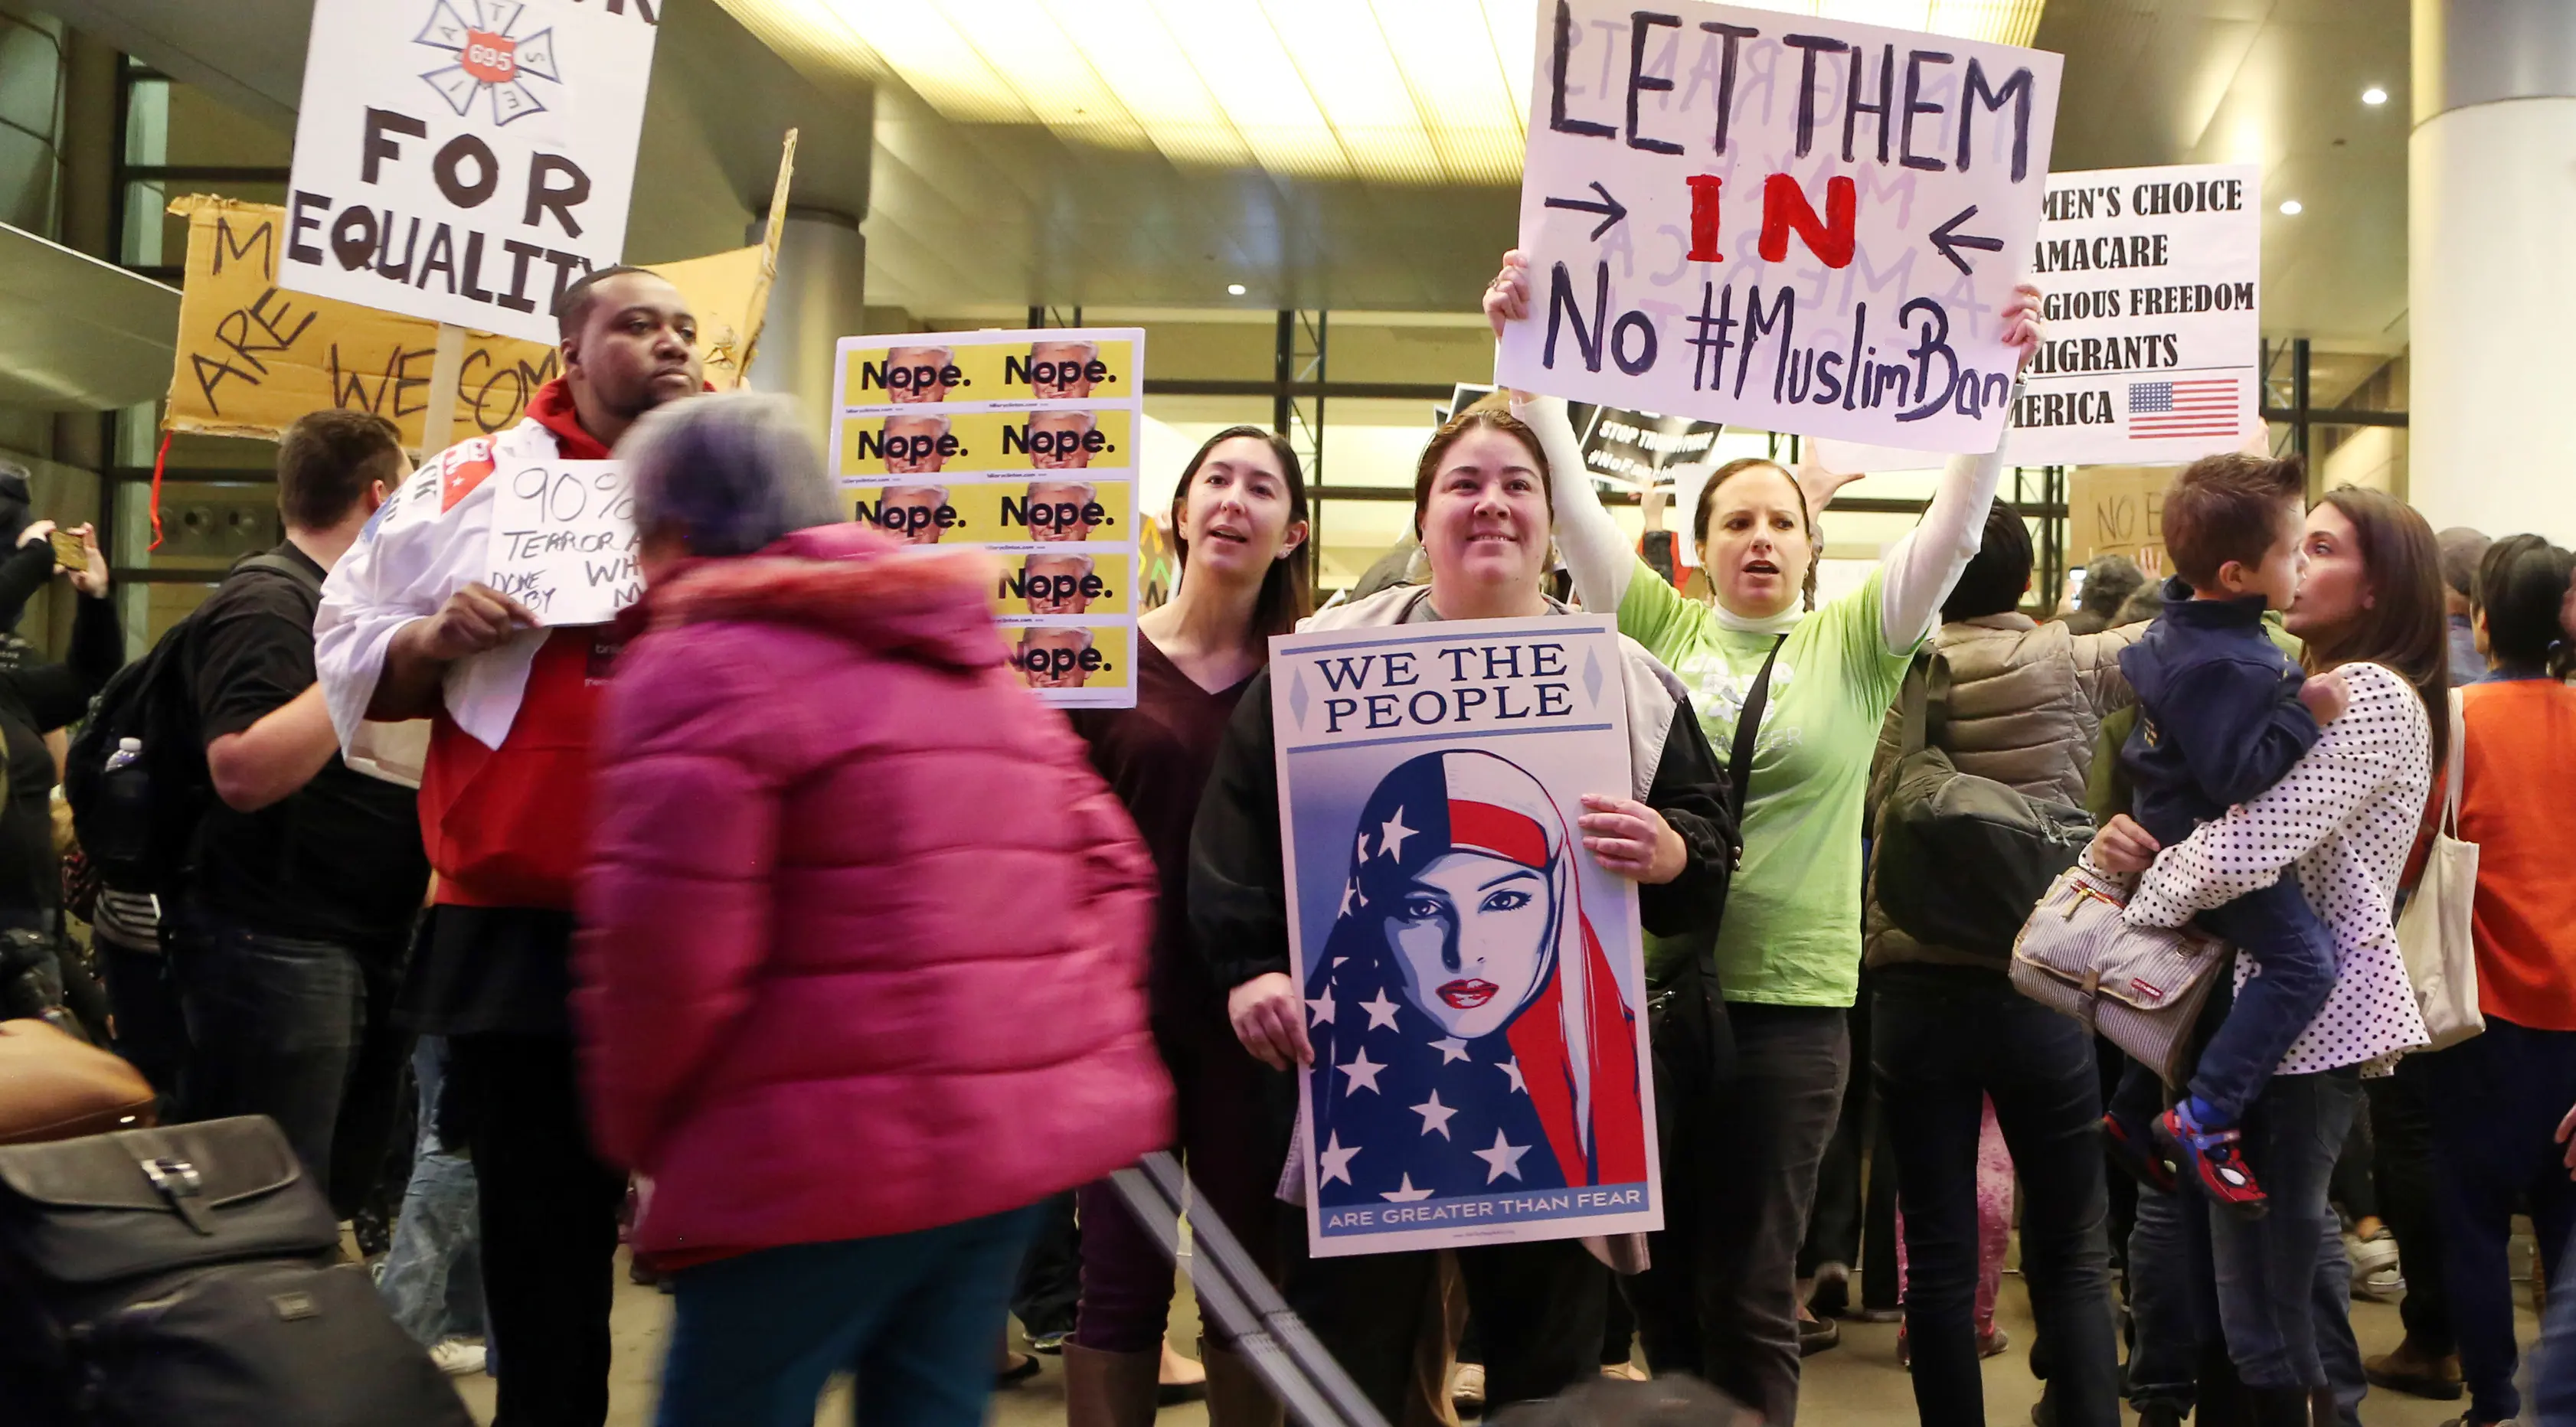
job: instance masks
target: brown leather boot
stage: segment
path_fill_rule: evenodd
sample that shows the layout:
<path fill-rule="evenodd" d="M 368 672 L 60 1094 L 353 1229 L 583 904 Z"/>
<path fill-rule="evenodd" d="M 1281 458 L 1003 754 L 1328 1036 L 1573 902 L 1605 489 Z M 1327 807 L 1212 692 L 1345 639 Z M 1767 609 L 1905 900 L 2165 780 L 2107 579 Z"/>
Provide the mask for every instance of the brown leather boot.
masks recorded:
<path fill-rule="evenodd" d="M 1201 1362 L 1206 1370 L 1207 1412 L 1210 1427 L 1284 1427 L 1284 1410 L 1247 1359 L 1232 1349 L 1202 1338 L 1199 1344 Z"/>
<path fill-rule="evenodd" d="M 1158 1405 L 1159 1352 L 1114 1353 L 1090 1349 L 1068 1341 L 1063 1348 L 1068 1427 L 1153 1427 Z"/>
<path fill-rule="evenodd" d="M 2464 1397 L 2463 1377 L 2458 1355 L 2434 1356 L 2407 1339 L 2389 1353 L 2365 1358 L 2365 1376 L 2371 1385 L 2397 1392 L 2437 1400 L 2454 1401 Z"/>

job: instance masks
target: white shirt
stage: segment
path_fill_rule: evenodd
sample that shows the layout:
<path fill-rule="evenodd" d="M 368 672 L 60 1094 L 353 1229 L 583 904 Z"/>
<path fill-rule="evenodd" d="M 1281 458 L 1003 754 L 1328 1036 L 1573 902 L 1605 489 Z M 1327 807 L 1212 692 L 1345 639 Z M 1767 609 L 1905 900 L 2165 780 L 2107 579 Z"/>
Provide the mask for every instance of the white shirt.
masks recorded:
<path fill-rule="evenodd" d="M 2323 1007 L 2277 1067 L 2276 1074 L 2302 1074 L 2361 1064 L 2367 1073 L 2384 1073 L 2401 1053 L 2427 1045 L 2428 1036 L 2396 940 L 2393 919 L 2399 884 L 2425 810 L 2430 784 L 2430 725 L 2419 694 L 2402 677 L 2380 665 L 2359 662 L 2340 668 L 2352 696 L 2346 710 L 2280 782 L 2162 851 L 2128 902 L 2125 917 L 2137 925 L 2177 927 L 2197 913 L 2277 882 L 2282 869 L 2295 864 L 2303 893 L 2331 932 L 2339 975 Z M 2239 986 L 2251 968 L 2239 963 Z"/>

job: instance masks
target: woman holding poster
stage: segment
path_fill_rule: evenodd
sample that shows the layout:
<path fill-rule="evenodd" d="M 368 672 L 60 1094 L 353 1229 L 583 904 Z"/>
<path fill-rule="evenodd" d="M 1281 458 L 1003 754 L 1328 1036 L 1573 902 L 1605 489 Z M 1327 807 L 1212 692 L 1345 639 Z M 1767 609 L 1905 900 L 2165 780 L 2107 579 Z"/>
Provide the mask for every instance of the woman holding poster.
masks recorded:
<path fill-rule="evenodd" d="M 1262 428 L 1237 425 L 1210 436 L 1182 471 L 1170 516 L 1183 575 L 1173 598 L 1138 619 L 1135 708 L 1069 710 L 1095 766 L 1132 816 L 1156 863 L 1160 893 L 1148 986 L 1152 1029 L 1177 1093 L 1177 1147 L 1201 1204 L 1225 1224 L 1265 1272 L 1277 1277 L 1280 1206 L 1274 1195 L 1281 1144 L 1265 1123 L 1265 1073 L 1229 1028 L 1224 996 L 1191 946 L 1186 892 L 1189 836 L 1225 728 L 1267 658 L 1269 635 L 1290 633 L 1309 608 L 1308 505 L 1302 466 L 1287 440 Z M 1151 1427 L 1166 1381 L 1177 1388 L 1189 1364 L 1169 1361 L 1165 1341 L 1174 1282 L 1171 1257 L 1105 1180 L 1081 1190 L 1082 1295 L 1076 1328 L 1065 1350 L 1067 1427 Z M 1201 1311 L 1207 1403 L 1211 1427 L 1276 1427 L 1282 1412 L 1213 1313 Z M 1083 353 L 1041 342 L 1032 360 L 1076 363 Z"/>
<path fill-rule="evenodd" d="M 1627 783 L 1562 807 L 1527 771 L 1491 752 L 1433 751 L 1398 762 L 1374 784 L 1322 875 L 1347 879 L 1321 955 L 1301 962 L 1291 943 L 1276 733 L 1267 671 L 1246 691 L 1219 755 L 1191 840 L 1190 919 L 1246 1049 L 1276 1068 L 1306 1074 L 1316 1111 L 1287 1179 L 1314 1186 L 1319 1215 L 1345 1203 L 1384 1215 L 1433 1199 L 1439 1187 L 1563 1189 L 1643 1180 L 1649 1170 L 1635 1039 L 1639 1008 L 1623 996 L 1577 885 L 1576 846 L 1600 869 L 1636 883 L 1639 920 L 1655 934 L 1708 933 L 1722 908 L 1732 851 L 1722 775 L 1678 686 L 1632 641 L 1621 640 L 1616 686 L 1625 702 Z M 1430 586 L 1393 588 L 1305 621 L 1307 632 L 1569 614 L 1541 592 L 1552 536 L 1550 463 L 1535 433 L 1498 410 L 1470 409 L 1434 435 L 1417 466 L 1415 526 L 1432 573 Z M 1578 1240 L 1582 1219 L 1514 1224 L 1455 1251 L 1484 1350 L 1492 1405 L 1551 1395 L 1596 1375 L 1608 1277 Z M 1288 1299 L 1382 1412 L 1400 1418 L 1436 1260 L 1430 1249 L 1348 1252 L 1295 1263 L 1285 1286 Z"/>
<path fill-rule="evenodd" d="M 1794 1263 L 1851 1062 L 1845 1014 L 1856 996 L 1860 960 L 1862 805 L 1878 730 L 1942 602 L 1975 552 L 2003 464 L 2001 454 L 1952 458 L 1920 526 L 1893 547 L 1858 592 L 1813 609 L 1818 540 L 1810 502 L 1787 470 L 1764 460 L 1729 462 L 1706 481 L 1690 529 L 1716 598 L 1713 606 L 1686 597 L 1639 559 L 1587 480 L 1559 481 L 1554 491 L 1559 540 L 1584 608 L 1608 614 L 1691 687 L 1710 743 L 1729 748 L 1753 682 L 1769 671 L 1766 706 L 1742 792 L 1744 852 L 1714 955 L 1738 1061 L 1697 1105 L 1666 1110 L 1688 1126 L 1687 1140 L 1717 1147 L 1716 1160 L 1666 1147 L 1667 1229 L 1634 1297 L 1650 1366 L 1700 1375 L 1784 1427 L 1795 1420 L 1799 1366 Z M 1561 469 L 1580 470 L 1580 449 L 1557 399 L 1514 397 Z M 1483 299 L 1496 330 L 1529 314 L 1527 266 L 1513 251 Z M 1999 315 L 2003 339 L 2027 361 L 2039 342 L 2037 290 L 2024 285 Z M 1691 973 L 1688 957 L 1668 957 L 1648 969 L 1658 983 Z"/>

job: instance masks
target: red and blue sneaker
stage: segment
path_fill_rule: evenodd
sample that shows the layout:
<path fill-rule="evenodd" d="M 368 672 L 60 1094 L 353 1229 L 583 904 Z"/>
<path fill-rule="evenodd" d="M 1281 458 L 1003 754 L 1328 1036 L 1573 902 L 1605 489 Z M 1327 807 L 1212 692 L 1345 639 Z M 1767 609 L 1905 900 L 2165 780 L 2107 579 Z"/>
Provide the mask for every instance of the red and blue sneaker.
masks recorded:
<path fill-rule="evenodd" d="M 2167 1195 L 2177 1192 L 2180 1186 L 2172 1168 L 2157 1151 L 2147 1127 L 2135 1124 L 2115 1111 L 2102 1116 L 2100 1130 L 2107 1157 L 2113 1166 L 2129 1175 L 2148 1188 Z"/>
<path fill-rule="evenodd" d="M 2243 1220 L 2261 1219 L 2268 1209 L 2268 1199 L 2242 1156 L 2238 1129 L 2205 1130 L 2194 1116 L 2191 1100 L 2170 1108 L 2155 1121 L 2155 1141 L 2172 1155 L 2186 1177 L 2192 1180 L 2213 1202 Z"/>

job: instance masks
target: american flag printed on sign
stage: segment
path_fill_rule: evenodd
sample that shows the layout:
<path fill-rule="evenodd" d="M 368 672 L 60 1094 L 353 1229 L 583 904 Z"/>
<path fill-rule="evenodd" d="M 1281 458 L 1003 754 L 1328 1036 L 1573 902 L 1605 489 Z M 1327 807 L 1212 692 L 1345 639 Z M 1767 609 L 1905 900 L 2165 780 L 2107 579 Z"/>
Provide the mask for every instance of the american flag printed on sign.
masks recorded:
<path fill-rule="evenodd" d="M 2236 435 L 2240 429 L 2239 378 L 2225 377 L 2130 383 L 2128 390 L 2128 435 L 2141 439 L 2222 436 Z"/>

